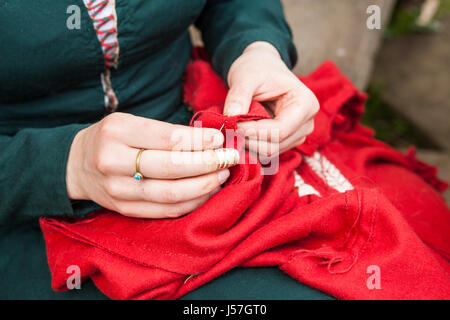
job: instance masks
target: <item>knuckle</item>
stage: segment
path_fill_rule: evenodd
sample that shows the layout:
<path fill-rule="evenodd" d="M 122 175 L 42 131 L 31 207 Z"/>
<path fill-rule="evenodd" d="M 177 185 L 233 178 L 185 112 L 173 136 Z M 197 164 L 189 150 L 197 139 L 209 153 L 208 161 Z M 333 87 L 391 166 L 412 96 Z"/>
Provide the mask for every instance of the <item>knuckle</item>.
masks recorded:
<path fill-rule="evenodd" d="M 176 178 L 175 166 L 173 165 L 172 161 L 161 161 L 158 168 L 159 173 L 161 177 L 165 177 Z"/>
<path fill-rule="evenodd" d="M 113 202 L 113 207 L 112 209 L 116 212 L 122 215 L 127 216 L 132 216 L 128 210 L 127 209 L 127 205 L 122 202 L 115 202 L 114 204 Z"/>
<path fill-rule="evenodd" d="M 123 115 L 119 113 L 113 113 L 104 118 L 100 123 L 100 135 L 103 137 L 114 137 L 116 134 L 120 125 L 123 121 Z"/>
<path fill-rule="evenodd" d="M 98 171 L 104 174 L 107 174 L 112 172 L 114 168 L 114 161 L 113 157 L 110 157 L 108 153 L 100 151 L 96 153 L 94 161 L 95 161 L 95 165 Z"/>
<path fill-rule="evenodd" d="M 315 127 L 314 122 L 315 121 L 310 121 L 308 125 L 307 124 L 306 135 L 307 135 L 311 134 L 314 130 Z"/>
<path fill-rule="evenodd" d="M 122 191 L 120 186 L 121 185 L 117 183 L 112 181 L 108 181 L 105 185 L 105 190 L 111 197 L 116 199 L 120 197 L 122 195 Z"/>
<path fill-rule="evenodd" d="M 160 140 L 168 149 L 173 150 L 177 150 L 178 147 L 179 149 L 179 145 L 182 141 L 182 138 L 186 138 L 187 133 L 188 133 L 186 129 L 182 129 L 184 128 L 180 125 L 166 124 L 166 128 L 164 130 L 160 130 L 157 134 L 158 136 L 158 140 Z M 152 125 L 151 121 L 147 124 L 149 125 L 149 130 Z M 150 129 L 153 130 L 154 132 L 154 129 Z"/>
<path fill-rule="evenodd" d="M 169 188 L 164 188 L 166 189 L 161 190 L 161 196 L 164 202 L 169 203 L 177 203 L 181 201 L 182 197 L 179 192 L 177 192 Z"/>
<path fill-rule="evenodd" d="M 188 145 L 192 145 L 193 136 L 195 136 L 192 131 L 196 128 L 189 128 L 189 130 L 184 127 L 177 125 L 170 125 L 170 131 L 161 134 L 161 140 L 164 141 L 168 148 L 172 151 L 181 151 Z"/>
<path fill-rule="evenodd" d="M 319 111 L 320 109 L 320 104 L 317 98 L 314 93 L 311 92 L 311 112 L 314 117 Z"/>
<path fill-rule="evenodd" d="M 165 130 L 161 131 L 158 137 L 159 140 L 163 142 L 165 146 L 171 147 L 173 143 L 172 138 L 172 131 L 169 132 Z"/>

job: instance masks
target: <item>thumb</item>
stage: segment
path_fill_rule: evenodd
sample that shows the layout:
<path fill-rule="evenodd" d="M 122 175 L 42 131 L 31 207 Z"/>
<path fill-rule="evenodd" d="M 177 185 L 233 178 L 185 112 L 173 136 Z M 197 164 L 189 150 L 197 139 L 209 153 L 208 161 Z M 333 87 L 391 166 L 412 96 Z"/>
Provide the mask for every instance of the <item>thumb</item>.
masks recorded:
<path fill-rule="evenodd" d="M 224 115 L 229 116 L 234 116 L 248 113 L 250 105 L 252 101 L 254 91 L 252 87 L 235 84 L 236 85 L 231 85 L 225 101 L 224 111 Z"/>

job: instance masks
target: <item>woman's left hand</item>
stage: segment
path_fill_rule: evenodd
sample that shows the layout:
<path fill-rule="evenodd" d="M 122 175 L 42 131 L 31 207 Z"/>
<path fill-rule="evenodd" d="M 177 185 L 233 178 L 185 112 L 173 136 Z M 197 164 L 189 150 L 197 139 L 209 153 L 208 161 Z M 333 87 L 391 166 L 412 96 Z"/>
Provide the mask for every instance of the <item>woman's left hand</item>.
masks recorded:
<path fill-rule="evenodd" d="M 247 149 L 262 158 L 271 158 L 303 143 L 307 135 L 313 131 L 314 125 L 314 117 L 319 109 L 319 104 L 314 94 L 290 71 L 281 58 L 276 48 L 267 42 L 254 42 L 247 47 L 242 54 L 232 65 L 228 74 L 228 82 L 230 89 L 225 102 L 224 114 L 230 116 L 247 113 L 252 100 L 263 102 L 268 109 L 273 113 L 273 119 L 266 119 L 239 123 L 238 127 L 245 136 Z"/>

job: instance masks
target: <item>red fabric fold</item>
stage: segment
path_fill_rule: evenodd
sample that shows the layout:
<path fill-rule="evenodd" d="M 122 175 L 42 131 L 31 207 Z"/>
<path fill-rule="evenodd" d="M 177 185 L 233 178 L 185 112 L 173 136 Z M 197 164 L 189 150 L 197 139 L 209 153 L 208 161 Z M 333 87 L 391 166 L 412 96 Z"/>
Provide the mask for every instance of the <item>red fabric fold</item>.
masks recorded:
<path fill-rule="evenodd" d="M 235 267 L 276 266 L 298 280 L 342 299 L 448 299 L 450 295 L 449 259 L 450 247 L 450 215 L 448 207 L 438 193 L 443 187 L 432 168 L 373 139 L 372 131 L 359 124 L 365 98 L 339 71 L 333 63 L 327 62 L 309 76 L 300 78 L 318 97 L 321 107 L 315 121 L 315 129 L 303 145 L 280 156 L 278 173 L 263 177 L 260 163 L 247 161 L 231 169 L 232 176 L 222 189 L 201 207 L 184 217 L 177 219 L 149 220 L 128 218 L 108 210 L 101 210 L 76 221 L 41 217 L 41 227 L 46 241 L 48 261 L 52 275 L 52 287 L 59 291 L 66 290 L 67 268 L 72 265 L 79 266 L 84 280 L 90 277 L 102 292 L 114 299 L 176 299 Z M 227 89 L 203 55 L 197 53 L 187 67 L 185 83 L 185 100 L 196 112 L 191 125 L 201 121 L 202 126 L 235 130 L 237 122 L 270 117 L 261 104 L 254 101 L 247 116 L 223 117 L 222 111 Z M 381 289 L 369 286 L 371 265 L 380 269 Z"/>

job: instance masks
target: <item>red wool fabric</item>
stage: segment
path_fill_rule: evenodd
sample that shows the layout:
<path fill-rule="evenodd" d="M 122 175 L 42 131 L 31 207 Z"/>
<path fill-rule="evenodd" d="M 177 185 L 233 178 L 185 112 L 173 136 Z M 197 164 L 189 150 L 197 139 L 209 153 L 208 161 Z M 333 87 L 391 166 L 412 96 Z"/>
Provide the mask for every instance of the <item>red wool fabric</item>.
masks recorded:
<path fill-rule="evenodd" d="M 231 177 L 224 187 L 201 207 L 184 217 L 177 219 L 150 220 L 129 218 L 107 210 L 101 210 L 76 221 L 41 217 L 40 223 L 45 238 L 53 288 L 58 291 L 67 290 L 68 266 L 79 265 L 83 279 L 90 278 L 103 293 L 114 299 L 176 299 L 235 267 L 276 266 L 297 280 L 341 299 L 450 299 L 450 212 L 439 192 L 447 186 L 436 177 L 436 169 L 416 159 L 412 149 L 406 156 L 374 139 L 372 131 L 359 123 L 365 98 L 332 62 L 326 62 L 308 77 L 299 77 L 318 97 L 321 108 L 315 120 L 315 129 L 303 145 L 281 155 L 277 174 L 263 176 L 260 163 L 248 161 L 231 169 Z M 258 102 L 253 102 L 248 115 L 225 118 L 222 113 L 227 88 L 198 50 L 194 60 L 187 66 L 185 84 L 185 101 L 197 111 L 192 122 L 201 121 L 204 127 L 236 129 L 236 122 L 270 117 Z"/>

